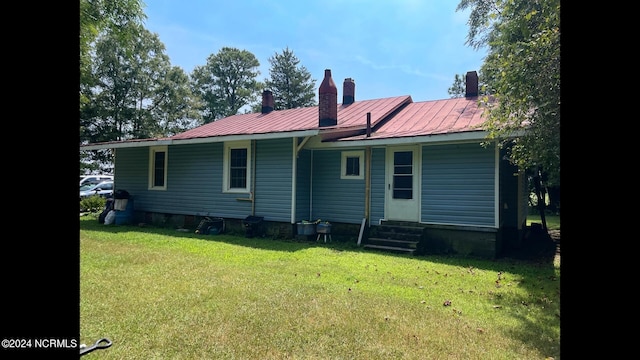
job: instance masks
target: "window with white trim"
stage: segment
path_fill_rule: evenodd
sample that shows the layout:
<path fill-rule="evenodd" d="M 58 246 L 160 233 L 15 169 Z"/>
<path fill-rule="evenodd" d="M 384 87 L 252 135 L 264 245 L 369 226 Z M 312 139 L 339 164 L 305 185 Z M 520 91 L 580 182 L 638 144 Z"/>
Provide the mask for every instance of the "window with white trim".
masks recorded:
<path fill-rule="evenodd" d="M 251 182 L 251 168 L 252 164 L 251 153 L 251 141 L 238 141 L 234 142 L 225 143 L 224 148 L 224 166 L 223 191 L 235 193 L 249 193 Z"/>
<path fill-rule="evenodd" d="M 149 175 L 148 177 L 149 181 L 148 186 L 149 190 L 167 190 L 167 167 L 168 159 L 167 146 L 154 146 L 149 148 Z"/>
<path fill-rule="evenodd" d="M 341 179 L 364 179 L 364 151 L 343 151 L 341 157 Z"/>

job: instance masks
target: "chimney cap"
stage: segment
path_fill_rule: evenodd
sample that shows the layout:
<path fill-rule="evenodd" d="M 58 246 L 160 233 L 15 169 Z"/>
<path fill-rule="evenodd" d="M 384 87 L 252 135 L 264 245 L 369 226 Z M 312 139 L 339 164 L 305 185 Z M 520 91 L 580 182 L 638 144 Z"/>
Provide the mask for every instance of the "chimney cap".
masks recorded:
<path fill-rule="evenodd" d="M 331 73 L 331 69 L 325 69 L 325 75 L 323 80 L 319 88 L 319 92 L 322 93 L 329 93 L 338 95 L 337 94 L 337 88 L 332 78 Z"/>

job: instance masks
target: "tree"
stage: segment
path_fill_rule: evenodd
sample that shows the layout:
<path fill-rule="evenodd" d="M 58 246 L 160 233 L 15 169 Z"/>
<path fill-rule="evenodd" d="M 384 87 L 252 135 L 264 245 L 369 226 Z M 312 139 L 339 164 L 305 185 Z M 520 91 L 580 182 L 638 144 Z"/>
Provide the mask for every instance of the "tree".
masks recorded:
<path fill-rule="evenodd" d="M 162 80 L 161 84 L 156 94 L 157 98 L 156 106 L 151 109 L 151 114 L 155 121 L 156 129 L 158 136 L 171 136 L 195 127 L 201 125 L 202 119 L 197 109 L 202 106 L 201 100 L 191 92 L 189 76 L 179 67 L 173 66 Z"/>
<path fill-rule="evenodd" d="M 288 47 L 280 53 L 276 53 L 268 59 L 271 65 L 270 70 L 269 79 L 265 80 L 265 87 L 273 92 L 274 100 L 274 110 L 291 109 L 293 108 L 315 106 L 315 86 L 316 80 L 312 79 L 310 72 L 304 66 L 299 65 L 300 61 Z"/>
<path fill-rule="evenodd" d="M 125 38 L 135 36 L 134 32 L 137 28 L 147 18 L 143 11 L 143 2 L 140 0 L 80 0 L 79 38 L 80 60 L 80 82 L 81 86 L 92 86 L 89 75 L 90 73 L 91 59 L 94 49 L 95 41 L 99 35 L 109 31 L 116 36 L 121 38 Z M 81 106 L 86 100 L 81 92 L 80 101 Z"/>
<path fill-rule="evenodd" d="M 240 109 L 258 100 L 260 87 L 256 79 L 260 73 L 258 69 L 260 64 L 256 57 L 248 51 L 235 48 L 224 47 L 216 54 L 208 56 L 206 65 L 196 67 L 191 74 L 192 91 L 202 99 L 202 105 L 199 110 L 206 124 L 221 118 L 237 114 Z"/>
<path fill-rule="evenodd" d="M 122 39 L 136 36 L 135 32 L 146 17 L 143 11 L 143 2 L 139 0 L 80 0 L 79 9 L 79 41 L 80 91 L 79 95 L 80 112 L 86 116 L 90 114 L 95 115 L 96 109 L 90 103 L 92 93 L 91 89 L 95 86 L 94 78 L 91 73 L 92 61 L 95 54 L 96 39 L 101 35 L 109 32 Z M 109 151 L 96 151 L 94 152 L 81 152 L 80 169 L 81 173 L 99 171 L 101 167 L 108 166 L 95 159 L 98 158 L 109 158 Z M 80 124 L 81 142 L 87 139 L 82 137 L 87 124 L 83 121 L 81 115 Z M 101 171 L 110 172 L 109 168 Z"/>
<path fill-rule="evenodd" d="M 200 118 L 190 110 L 197 101 L 190 91 L 188 77 L 181 68 L 171 66 L 163 45 L 156 35 L 139 26 L 135 31 L 138 36 L 123 38 L 111 32 L 105 32 L 96 39 L 95 52 L 88 77 L 94 85 L 83 89 L 87 102 L 81 106 L 80 119 L 80 143 L 88 143 L 168 136 L 192 126 Z M 84 155 L 83 162 L 103 164 L 110 167 L 112 155 L 107 151 L 95 151 Z"/>
<path fill-rule="evenodd" d="M 169 69 L 169 59 L 164 53 L 164 46 L 156 36 L 143 29 L 139 29 L 141 35 L 134 39 L 123 40 L 112 33 L 105 33 L 96 41 L 96 54 L 92 64 L 93 86 L 90 93 L 91 102 L 81 113 L 81 138 L 89 142 L 112 141 L 147 137 L 153 125 L 147 109 L 154 106 L 154 97 L 163 78 Z"/>
<path fill-rule="evenodd" d="M 448 93 L 452 98 L 456 98 L 463 97 L 465 93 L 466 89 L 466 84 L 465 75 L 463 75 L 455 74 L 453 85 L 448 89 Z"/>
<path fill-rule="evenodd" d="M 509 145 L 511 161 L 523 169 L 528 169 L 536 179 L 546 179 L 546 187 L 560 187 L 560 0 L 532 0 L 512 1 L 490 0 L 461 0 L 456 10 L 472 9 L 468 22 L 469 30 L 466 43 L 475 48 L 487 46 L 489 50 L 481 69 L 487 93 L 491 95 L 495 101 L 488 102 L 488 97 L 484 97 L 487 107 L 485 127 L 491 139 L 500 139 L 500 145 Z M 527 130 L 520 136 L 512 137 L 524 128 Z M 554 200 L 559 204 L 559 199 Z"/>

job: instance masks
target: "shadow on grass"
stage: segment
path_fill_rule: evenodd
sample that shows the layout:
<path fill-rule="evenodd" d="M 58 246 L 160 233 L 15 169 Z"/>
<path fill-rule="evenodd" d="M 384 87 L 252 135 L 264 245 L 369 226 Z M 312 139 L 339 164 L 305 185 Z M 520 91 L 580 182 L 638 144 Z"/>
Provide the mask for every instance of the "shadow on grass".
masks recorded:
<path fill-rule="evenodd" d="M 559 239 L 554 239 L 546 233 L 533 231 L 525 237 L 521 247 L 505 251 L 503 255 L 496 259 L 489 259 L 473 256 L 466 256 L 457 254 L 447 255 L 414 255 L 371 249 L 366 249 L 358 245 L 353 241 L 343 241 L 334 239 L 330 242 L 316 241 L 316 236 L 297 236 L 291 239 L 274 239 L 267 236 L 261 237 L 247 237 L 243 234 L 231 233 L 225 233 L 213 235 L 196 234 L 192 231 L 182 232 L 172 228 L 157 227 L 148 225 L 143 227 L 132 225 L 105 225 L 92 218 L 85 218 L 80 221 L 82 230 L 93 230 L 107 233 L 136 232 L 162 235 L 179 238 L 185 238 L 221 242 L 258 249 L 290 252 L 294 252 L 315 247 L 330 248 L 339 251 L 349 251 L 379 254 L 392 257 L 419 259 L 434 262 L 452 265 L 461 265 L 469 263 L 476 267 L 491 270 L 498 270 L 507 266 L 511 267 L 519 265 L 540 268 L 548 268 L 551 275 L 554 271 L 554 260 L 559 243 Z"/>
<path fill-rule="evenodd" d="M 131 225 L 101 225 L 96 219 L 87 219 L 80 220 L 80 229 L 108 233 L 136 232 L 150 234 L 156 234 L 176 238 L 219 242 L 265 250 L 293 252 L 319 247 L 342 251 L 369 253 L 396 258 L 411 259 L 467 268 L 474 268 L 497 273 L 496 286 L 498 287 L 499 274 L 506 272 L 517 278 L 517 286 L 525 290 L 525 295 L 496 288 L 495 294 L 491 294 L 496 311 L 507 312 L 522 325 L 511 331 L 510 336 L 537 348 L 546 356 L 559 357 L 560 291 L 559 271 L 553 263 L 559 241 L 544 233 L 532 233 L 525 238 L 521 248 L 507 252 L 504 256 L 497 259 L 484 259 L 475 257 L 455 255 L 418 255 L 400 254 L 358 247 L 355 242 L 334 241 L 327 243 L 315 240 L 315 236 L 303 237 L 299 236 L 293 239 L 274 239 L 267 237 L 257 237 L 249 238 L 239 234 L 198 235 L 192 232 L 181 232 L 174 229 L 149 226 L 142 227 Z"/>

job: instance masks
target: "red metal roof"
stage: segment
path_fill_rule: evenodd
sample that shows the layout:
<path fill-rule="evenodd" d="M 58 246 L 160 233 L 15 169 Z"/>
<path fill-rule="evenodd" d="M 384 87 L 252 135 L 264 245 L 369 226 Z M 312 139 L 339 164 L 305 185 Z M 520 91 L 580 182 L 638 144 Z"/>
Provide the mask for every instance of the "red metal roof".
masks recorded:
<path fill-rule="evenodd" d="M 319 127 L 319 106 L 273 111 L 267 114 L 258 113 L 240 114 L 227 117 L 184 132 L 171 137 L 171 139 L 187 139 L 233 135 L 265 134 L 272 133 L 324 129 L 336 129 L 356 127 L 366 127 L 366 113 L 371 112 L 371 125 L 375 125 L 401 106 L 412 102 L 411 96 L 402 96 L 370 100 L 357 101 L 348 105 L 337 104 L 338 122 L 337 126 Z"/>
<path fill-rule="evenodd" d="M 409 95 L 395 97 L 357 101 L 348 105 L 337 104 L 338 125 L 319 127 L 319 106 L 275 111 L 266 114 L 256 113 L 232 115 L 167 138 L 140 139 L 91 144 L 101 146 L 124 143 L 130 144 L 137 143 L 141 145 L 158 140 L 183 140 L 238 135 L 272 134 L 318 130 L 321 135 L 325 132 L 327 141 L 346 141 L 388 139 L 479 131 L 483 131 L 480 127 L 485 120 L 482 116 L 483 109 L 478 105 L 478 97 L 458 98 L 418 102 L 413 102 Z M 366 125 L 367 113 L 371 113 L 371 136 L 366 137 Z"/>
<path fill-rule="evenodd" d="M 267 134 L 310 130 L 341 129 L 366 128 L 366 114 L 371 112 L 371 125 L 373 129 L 370 137 L 360 135 L 342 139 L 347 140 L 380 139 L 475 131 L 482 130 L 478 127 L 483 123 L 482 110 L 478 105 L 478 97 L 458 98 L 418 102 L 413 102 L 409 95 L 395 97 L 357 101 L 348 105 L 337 104 L 338 125 L 319 128 L 319 111 L 318 106 L 275 111 L 265 114 L 260 113 L 240 114 L 227 117 L 184 132 L 171 137 L 171 139 L 188 139 L 234 135 Z"/>
<path fill-rule="evenodd" d="M 478 97 L 465 97 L 410 103 L 386 122 L 372 132 L 370 138 L 365 135 L 353 137 L 344 140 L 379 139 L 418 136 L 475 131 L 481 131 L 480 125 L 486 120 L 482 117 L 483 109 L 478 106 Z"/>

